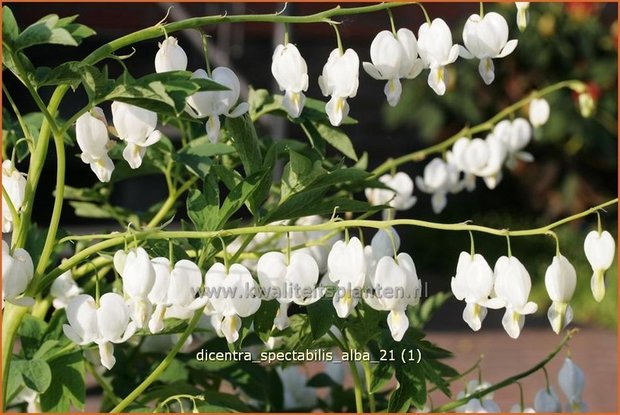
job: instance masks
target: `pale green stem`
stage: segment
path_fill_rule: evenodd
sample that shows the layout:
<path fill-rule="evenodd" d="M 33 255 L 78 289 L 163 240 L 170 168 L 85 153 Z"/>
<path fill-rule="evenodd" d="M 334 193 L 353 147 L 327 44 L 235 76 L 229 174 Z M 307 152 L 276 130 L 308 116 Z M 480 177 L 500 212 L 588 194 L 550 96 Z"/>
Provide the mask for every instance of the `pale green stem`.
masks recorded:
<path fill-rule="evenodd" d="M 106 379 L 105 379 L 100 375 L 89 361 L 86 359 L 84 359 L 86 367 L 96 381 L 103 390 L 107 396 L 115 405 L 120 403 L 121 399 L 115 394 L 111 386 Z"/>
<path fill-rule="evenodd" d="M 21 129 L 27 141 L 30 152 L 33 149 L 34 141 L 26 124 L 19 110 L 7 88 L 5 83 L 3 81 L 2 85 L 2 89 L 10 104 L 12 109 L 15 114 Z"/>
<path fill-rule="evenodd" d="M 509 377 L 502 381 L 482 390 L 473 393 L 465 397 L 446 404 L 436 408 L 431 409 L 431 413 L 440 413 L 447 412 L 465 404 L 472 399 L 480 399 L 490 393 L 510 385 L 527 376 L 539 370 L 545 370 L 545 366 L 558 354 L 570 339 L 578 330 L 571 330 L 566 335 L 562 341 L 555 350 L 550 353 L 546 358 L 531 368 L 514 376 Z"/>
<path fill-rule="evenodd" d="M 363 367 L 364 371 L 368 397 L 369 403 L 369 409 L 371 413 L 376 412 L 376 404 L 374 395 L 371 389 L 372 383 L 372 373 L 369 362 L 365 360 L 362 360 L 361 363 Z"/>
<path fill-rule="evenodd" d="M 161 374 L 167 369 L 183 346 L 185 342 L 200 320 L 204 307 L 195 312 L 187 327 L 171 351 L 166 356 L 162 362 L 154 369 L 144 381 L 110 411 L 112 413 L 120 413 L 139 397 L 152 383 L 156 381 Z"/>
<path fill-rule="evenodd" d="M 18 212 L 15 207 L 9 195 L 4 186 L 3 184 L 2 187 L 2 195 L 4 199 L 4 201 L 8 207 L 11 215 L 12 217 L 12 225 L 14 229 L 16 229 L 20 228 L 20 218 Z"/>
<path fill-rule="evenodd" d="M 351 372 L 354 385 L 354 390 L 356 410 L 357 413 L 363 413 L 363 404 L 362 389 L 361 380 L 354 360 L 349 360 L 348 362 Z M 344 332 L 343 334 L 343 338 L 342 342 L 330 329 L 327 333 L 332 340 L 338 345 L 342 352 L 349 352 L 350 350 L 346 343 L 346 340 L 344 340 Z"/>

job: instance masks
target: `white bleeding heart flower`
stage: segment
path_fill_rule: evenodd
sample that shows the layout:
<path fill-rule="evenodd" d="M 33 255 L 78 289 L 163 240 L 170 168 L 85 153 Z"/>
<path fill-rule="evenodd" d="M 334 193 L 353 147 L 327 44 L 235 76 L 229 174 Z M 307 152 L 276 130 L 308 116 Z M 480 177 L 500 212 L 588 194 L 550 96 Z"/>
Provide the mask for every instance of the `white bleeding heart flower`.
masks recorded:
<path fill-rule="evenodd" d="M 312 256 L 317 263 L 320 274 L 324 274 L 327 270 L 327 258 L 330 250 L 334 243 L 340 239 L 340 233 L 334 233 L 331 231 L 322 231 L 289 232 L 291 246 L 303 245 L 308 244 L 310 245 L 296 251 L 303 252 Z M 323 224 L 326 220 L 322 217 L 318 215 L 312 215 L 297 219 L 294 223 L 303 226 Z M 280 238 L 275 248 L 283 249 L 286 245 L 286 238 Z M 326 240 L 326 237 L 331 234 L 331 237 Z"/>
<path fill-rule="evenodd" d="M 417 197 L 413 196 L 414 186 L 413 180 L 404 172 L 398 172 L 394 175 L 386 174 L 381 176 L 379 180 L 391 189 L 371 188 L 366 188 L 365 194 L 369 202 L 374 205 L 378 205 L 387 204 L 391 207 L 397 210 L 408 210 L 416 203 Z"/>
<path fill-rule="evenodd" d="M 548 120 L 550 115 L 550 108 L 549 104 L 547 100 L 543 98 L 536 98 L 531 100 L 529 107 L 529 119 L 532 125 L 536 128 L 540 127 L 545 124 Z"/>
<path fill-rule="evenodd" d="M 478 14 L 471 15 L 466 22 L 463 31 L 463 40 L 466 48 L 460 48 L 460 56 L 467 59 L 475 58 L 480 60 L 479 68 L 479 72 L 482 78 L 487 85 L 492 83 L 495 76 L 494 71 L 494 67 L 492 59 L 503 58 L 513 52 L 519 42 L 515 39 L 509 41 L 508 38 L 509 31 L 507 21 L 499 14 L 494 12 L 486 13 L 483 18 Z"/>
<path fill-rule="evenodd" d="M 292 302 L 299 305 L 307 305 L 317 301 L 321 297 L 316 294 L 315 289 L 319 279 L 319 268 L 313 257 L 306 253 L 300 252 L 293 252 L 290 256 L 290 262 L 282 252 L 268 252 L 259 259 L 257 266 L 258 279 L 262 289 L 267 291 L 269 299 L 276 298 L 281 305 L 279 314 L 276 319 L 276 328 L 282 330 L 290 324 L 287 315 L 288 304 Z"/>
<path fill-rule="evenodd" d="M 378 260 L 375 271 L 374 277 L 371 283 L 374 293 L 365 297 L 365 300 L 369 306 L 377 310 L 389 311 L 387 322 L 392 336 L 395 341 L 401 341 L 409 326 L 409 319 L 406 313 L 407 306 L 418 304 L 421 293 L 421 284 L 416 271 L 415 265 L 411 257 L 405 253 L 399 253 L 395 260 L 392 256 L 385 256 Z"/>
<path fill-rule="evenodd" d="M 127 145 L 123 152 L 123 157 L 129 164 L 132 169 L 139 168 L 148 147 L 155 144 L 160 141 L 161 137 L 160 131 L 156 129 L 158 118 L 156 113 L 152 111 L 132 105 L 116 101 L 111 106 L 113 117 L 113 123 L 120 139 L 127 142 Z"/>
<path fill-rule="evenodd" d="M 12 255 L 8 244 L 4 239 L 2 242 L 2 309 L 6 301 L 19 306 L 28 307 L 34 305 L 34 299 L 26 296 L 21 296 L 25 291 L 32 280 L 34 272 L 34 266 L 30 255 L 25 249 L 21 248 L 15 249 Z"/>
<path fill-rule="evenodd" d="M 200 270 L 197 265 L 188 260 L 181 260 L 175 263 L 173 268 L 169 260 L 163 257 L 158 257 L 151 260 L 154 271 L 154 283 L 151 289 L 148 293 L 148 300 L 155 308 L 149 320 L 148 324 L 149 330 L 153 333 L 158 333 L 162 331 L 164 327 L 163 319 L 167 316 L 166 312 L 174 307 L 179 312 L 189 315 L 193 314 L 193 303 L 200 287 L 202 284 L 202 275 Z"/>
<path fill-rule="evenodd" d="M 575 291 L 577 279 L 576 271 L 572 264 L 561 254 L 553 257 L 552 263 L 547 269 L 545 275 L 545 284 L 547 292 L 552 302 L 552 304 L 548 311 L 547 315 L 553 330 L 557 335 L 565 327 L 569 324 L 573 316 L 573 311 L 569 303 Z"/>
<path fill-rule="evenodd" d="M 338 286 L 339 290 L 333 297 L 333 303 L 339 317 L 346 318 L 359 301 L 359 296 L 355 295 L 357 290 L 363 287 L 366 277 L 367 266 L 364 253 L 364 248 L 360 240 L 356 237 L 352 237 L 348 242 L 338 241 L 333 245 L 328 256 L 328 278 Z"/>
<path fill-rule="evenodd" d="M 517 9 L 517 19 L 516 17 L 518 28 L 522 32 L 526 29 L 529 19 L 529 8 L 530 2 L 514 2 Z"/>
<path fill-rule="evenodd" d="M 40 394 L 34 390 L 26 386 L 23 386 L 20 391 L 11 401 L 9 406 L 11 406 L 22 403 L 27 403 L 26 413 L 41 413 L 43 412 L 40 400 Z"/>
<path fill-rule="evenodd" d="M 202 68 L 193 73 L 192 78 L 197 79 L 208 79 L 228 88 L 228 90 L 222 91 L 200 91 L 187 98 L 187 110 L 194 118 L 203 118 L 208 117 L 206 124 L 207 137 L 214 143 L 218 141 L 220 132 L 220 121 L 219 116 L 223 115 L 230 118 L 236 118 L 246 113 L 249 108 L 249 104 L 245 102 L 237 104 L 240 94 L 240 81 L 234 72 L 230 69 L 226 67 L 217 67 L 212 71 L 211 78 Z"/>
<path fill-rule="evenodd" d="M 455 166 L 437 157 L 425 166 L 423 176 L 416 176 L 416 184 L 420 191 L 427 193 L 432 195 L 431 200 L 432 207 L 435 214 L 439 214 L 444 209 L 447 204 L 447 192 L 455 193 L 459 191 L 461 187 L 459 180 L 459 173 Z"/>
<path fill-rule="evenodd" d="M 550 385 L 548 389 L 544 388 L 539 390 L 535 396 L 534 403 L 534 408 L 536 412 L 551 413 L 557 413 L 562 411 L 561 404 L 557 395 Z"/>
<path fill-rule="evenodd" d="M 502 167 L 507 155 L 507 149 L 505 144 L 500 138 L 493 134 L 489 134 L 486 139 L 476 138 L 470 139 L 466 137 L 462 137 L 457 140 L 447 155 L 448 163 L 465 173 L 465 185 L 470 191 L 475 187 L 475 176 L 482 177 L 489 189 L 494 189 L 501 180 L 502 176 Z"/>
<path fill-rule="evenodd" d="M 173 71 L 185 71 L 187 68 L 188 60 L 185 51 L 179 46 L 178 41 L 175 37 L 169 36 L 163 42 L 159 43 L 159 49 L 155 57 L 155 69 L 157 73 Z"/>
<path fill-rule="evenodd" d="M 332 96 L 325 108 L 331 124 L 335 126 L 339 126 L 349 113 L 349 106 L 347 102 L 347 98 L 352 98 L 356 96 L 359 84 L 359 58 L 356 52 L 352 49 L 348 49 L 342 54 L 339 49 L 334 49 L 330 54 L 327 63 L 324 65 L 322 74 L 318 79 L 319 86 L 324 96 Z"/>
<path fill-rule="evenodd" d="M 128 303 L 132 311 L 130 316 L 139 330 L 145 327 L 151 315 L 152 309 L 152 305 L 148 299 L 149 293 L 153 287 L 155 282 L 155 270 L 147 253 L 143 248 L 139 247 L 126 252 L 122 250 L 117 251 L 114 256 L 114 267 L 122 279 L 124 293 L 128 299 Z"/>
<path fill-rule="evenodd" d="M 122 297 L 114 293 L 106 293 L 100 298 L 98 307 L 95 301 L 90 295 L 82 294 L 72 298 L 66 308 L 68 324 L 63 324 L 63 332 L 70 340 L 79 345 L 87 345 L 94 342 L 98 344 L 101 362 L 104 367 L 111 369 L 116 361 L 113 354 L 113 344 L 126 342 L 137 331 L 134 323 L 130 321 L 129 311 Z"/>
<path fill-rule="evenodd" d="M 515 404 L 511 407 L 509 412 L 512 413 L 536 413 L 536 412 L 533 408 L 529 407 L 523 407 L 520 403 L 516 403 L 518 404 Z"/>
<path fill-rule="evenodd" d="M 529 122 L 523 118 L 519 117 L 512 121 L 508 120 L 501 120 L 494 128 L 493 135 L 500 138 L 505 145 L 508 153 L 508 158 L 506 163 L 509 168 L 515 168 L 518 159 L 527 162 L 531 162 L 535 159 L 531 154 L 522 150 L 529 144 L 532 137 L 532 128 Z"/>
<path fill-rule="evenodd" d="M 289 116 L 296 119 L 301 113 L 305 103 L 305 97 L 304 93 L 308 87 L 308 71 L 306 62 L 301 55 L 297 47 L 290 42 L 285 45 L 279 44 L 275 50 L 272 59 L 271 71 L 279 86 L 280 90 L 285 92 L 283 100 L 283 105 Z"/>
<path fill-rule="evenodd" d="M 305 374 L 299 370 L 297 366 L 288 366 L 284 368 L 277 367 L 276 371 L 277 371 L 283 386 L 283 392 L 284 396 L 283 407 L 288 410 L 295 409 L 310 409 L 315 407 L 317 403 L 317 397 L 315 388 L 305 386 L 308 380 Z"/>
<path fill-rule="evenodd" d="M 371 241 L 371 249 L 374 259 L 378 260 L 385 256 L 395 256 L 400 247 L 400 238 L 397 232 L 392 226 L 387 229 L 379 229 L 373 237 Z"/>
<path fill-rule="evenodd" d="M 2 163 L 2 185 L 9 197 L 10 201 L 17 212 L 19 213 L 25 201 L 26 184 L 27 184 L 25 175 L 16 169 L 11 160 L 4 160 Z M 3 193 L 2 198 L 2 232 L 5 233 L 11 232 L 13 225 L 13 215 Z"/>
<path fill-rule="evenodd" d="M 537 304 L 528 300 L 531 288 L 531 279 L 529 274 L 521 262 L 515 256 L 502 256 L 497 261 L 495 265 L 494 272 L 495 279 L 494 290 L 497 297 L 503 301 L 506 311 L 502 321 L 503 327 L 511 338 L 518 338 L 524 323 L 525 315 L 535 313 L 537 309 Z"/>
<path fill-rule="evenodd" d="M 592 268 L 593 272 L 591 280 L 591 288 L 594 298 L 597 302 L 601 302 L 605 295 L 605 273 L 612 265 L 616 251 L 614 239 L 608 231 L 599 232 L 595 231 L 590 231 L 586 237 L 584 243 L 584 249 L 586 257 Z"/>
<path fill-rule="evenodd" d="M 492 413 L 501 412 L 499 407 L 493 399 L 493 393 L 488 393 L 479 399 L 475 398 L 470 400 L 465 404 L 455 409 L 456 412 L 471 413 Z M 484 390 L 491 386 L 491 384 L 487 382 L 480 382 L 477 380 L 472 380 L 468 382 L 465 390 L 458 393 L 457 399 L 461 399 L 467 397 L 476 392 Z"/>
<path fill-rule="evenodd" d="M 55 279 L 50 288 L 50 294 L 53 298 L 53 306 L 57 309 L 65 308 L 71 299 L 82 293 L 82 289 L 77 284 L 72 275 L 70 270 L 65 272 Z"/>
<path fill-rule="evenodd" d="M 439 95 L 444 95 L 448 81 L 447 76 L 446 66 L 456 61 L 459 55 L 459 46 L 453 44 L 452 37 L 450 29 L 444 20 L 440 18 L 435 18 L 429 25 L 428 21 L 420 26 L 418 34 L 418 52 L 425 68 L 429 68 L 428 85 Z"/>
<path fill-rule="evenodd" d="M 94 107 L 90 112 L 86 112 L 77 119 L 75 128 L 76 134 L 76 140 L 82 152 L 81 159 L 84 163 L 89 164 L 92 170 L 101 182 L 109 182 L 114 169 L 114 165 L 107 153 L 111 143 L 108 133 L 106 117 L 102 109 L 98 107 Z"/>
<path fill-rule="evenodd" d="M 503 302 L 496 298 L 490 298 L 493 292 L 494 286 L 494 275 L 492 270 L 483 256 L 479 254 L 472 255 L 467 252 L 460 252 L 455 275 L 451 280 L 451 288 L 454 295 L 457 299 L 466 302 L 466 306 L 463 312 L 463 319 L 474 331 L 478 331 L 487 313 L 487 308 L 497 309 L 503 307 Z"/>
<path fill-rule="evenodd" d="M 207 272 L 205 276 L 205 296 L 202 301 L 208 300 L 210 304 L 210 312 L 213 316 L 212 323 L 219 335 L 223 335 L 230 344 L 238 340 L 239 336 L 238 332 L 241 327 L 241 317 L 250 317 L 260 308 L 261 300 L 258 296 L 259 287 L 247 268 L 239 264 L 232 264 L 228 270 L 222 263 L 215 263 Z M 198 308 L 199 301 L 194 301 L 194 307 Z"/>
<path fill-rule="evenodd" d="M 564 362 L 558 373 L 558 381 L 560 388 L 568 400 L 568 405 L 567 412 L 580 412 L 587 411 L 587 406 L 582 401 L 582 396 L 585 384 L 585 378 L 583 370 L 573 362 L 571 358 L 567 357 Z"/>
<path fill-rule="evenodd" d="M 400 28 L 395 35 L 389 31 L 385 30 L 378 33 L 372 41 L 370 50 L 371 62 L 363 62 L 363 69 L 372 77 L 377 80 L 387 80 L 384 90 L 389 106 L 395 106 L 398 104 L 402 91 L 401 78 L 413 79 L 420 73 L 423 68 L 422 60 L 418 58 L 418 44 L 414 34 L 408 29 Z"/>

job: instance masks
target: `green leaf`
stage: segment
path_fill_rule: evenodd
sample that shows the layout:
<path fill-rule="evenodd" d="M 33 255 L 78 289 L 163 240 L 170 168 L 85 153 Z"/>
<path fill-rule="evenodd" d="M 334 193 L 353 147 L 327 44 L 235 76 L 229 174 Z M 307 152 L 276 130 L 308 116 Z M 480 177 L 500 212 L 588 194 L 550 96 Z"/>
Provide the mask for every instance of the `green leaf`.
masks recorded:
<path fill-rule="evenodd" d="M 234 148 L 222 143 L 213 143 L 207 138 L 205 137 L 194 140 L 187 146 L 180 150 L 176 155 L 176 161 L 183 164 L 194 174 L 203 180 L 209 172 L 212 164 L 211 157 L 218 155 L 229 154 L 235 152 Z"/>
<path fill-rule="evenodd" d="M 19 28 L 11 9 L 7 6 L 3 6 L 2 11 L 2 38 L 3 42 L 11 43 L 15 41 L 19 34 Z"/>
<path fill-rule="evenodd" d="M 307 382 L 307 386 L 317 388 L 329 387 L 332 388 L 341 386 L 332 379 L 328 374 L 324 373 L 319 373 L 314 376 Z"/>
<path fill-rule="evenodd" d="M 30 315 L 26 315 L 23 319 L 18 332 L 20 337 L 22 350 L 26 359 L 31 359 L 39 348 L 47 327 L 47 324 L 42 320 L 34 317 Z"/>
<path fill-rule="evenodd" d="M 324 297 L 314 303 L 307 306 L 308 317 L 313 338 L 318 339 L 326 334 L 334 323 L 336 319 L 335 311 L 331 299 Z"/>
<path fill-rule="evenodd" d="M 59 19 L 58 15 L 52 14 L 46 16 L 24 29 L 15 40 L 14 45 L 16 51 L 24 49 L 35 45 L 46 44 L 55 44 L 72 46 L 76 46 L 85 38 L 95 34 L 93 30 L 83 25 L 72 23 L 76 16 L 67 18 Z"/>
<path fill-rule="evenodd" d="M 81 81 L 82 83 L 83 71 L 87 65 L 80 61 L 68 61 L 54 68 L 40 67 L 36 69 L 36 84 L 38 87 L 47 86 L 52 86 L 62 84 L 69 84 L 75 90 Z"/>
<path fill-rule="evenodd" d="M 269 301 L 262 301 L 260 307 L 254 316 L 254 330 L 261 338 L 266 340 L 269 336 L 272 330 L 275 317 L 279 308 L 279 303 L 275 300 L 271 300 Z"/>
<path fill-rule="evenodd" d="M 324 140 L 333 147 L 352 160 L 357 161 L 358 159 L 352 143 L 347 135 L 337 128 L 324 124 L 312 123 L 323 140 Z"/>
<path fill-rule="evenodd" d="M 187 208 L 188 216 L 196 228 L 196 230 L 203 231 L 216 230 L 219 222 L 219 190 L 217 182 L 213 175 L 209 175 L 205 181 L 204 189 L 204 193 L 196 189 L 191 190 L 187 198 Z"/>
<path fill-rule="evenodd" d="M 297 193 L 310 185 L 315 180 L 326 172 L 322 167 L 320 161 L 313 162 L 304 156 L 296 152 L 291 150 L 289 154 L 290 161 L 284 166 L 281 182 L 281 194 L 280 203 L 284 202 L 291 194 Z"/>
<path fill-rule="evenodd" d="M 257 189 L 260 182 L 267 172 L 257 172 L 240 183 L 232 190 L 224 201 L 219 211 L 219 223 L 218 228 L 223 227 L 236 211 L 239 210 Z"/>
<path fill-rule="evenodd" d="M 30 360 L 25 362 L 27 363 L 22 369 L 22 377 L 26 386 L 40 393 L 44 393 L 50 387 L 52 380 L 52 373 L 50 367 L 47 362 L 39 359 Z"/>
<path fill-rule="evenodd" d="M 76 351 L 53 360 L 49 364 L 52 376 L 52 382 L 50 386 L 40 397 L 42 411 L 47 412 L 68 412 L 72 406 L 79 410 L 83 410 L 85 399 L 84 365 L 82 351 Z"/>
<path fill-rule="evenodd" d="M 439 292 L 429 297 L 419 306 L 410 309 L 408 314 L 414 326 L 420 328 L 427 324 L 437 311 L 440 310 L 444 303 L 451 297 L 451 293 L 443 292 Z"/>
<path fill-rule="evenodd" d="M 300 192 L 292 196 L 276 208 L 269 213 L 268 217 L 268 221 L 275 221 L 313 215 L 331 215 L 335 210 L 340 213 L 347 212 L 375 212 L 382 209 L 378 206 L 373 206 L 365 201 L 352 200 L 345 197 L 324 198 L 325 193 L 325 189 L 312 190 Z"/>
<path fill-rule="evenodd" d="M 95 102 L 98 96 L 106 93 L 112 89 L 113 82 L 108 77 L 107 65 L 101 70 L 93 66 L 86 66 L 82 65 L 79 69 L 83 86 L 89 98 L 90 102 Z"/>
<path fill-rule="evenodd" d="M 228 129 L 233 140 L 233 144 L 237 151 L 245 171 L 245 175 L 249 176 L 257 171 L 261 170 L 263 162 L 257 134 L 254 125 L 247 114 L 243 116 L 235 118 L 226 118 L 226 128 Z"/>
<path fill-rule="evenodd" d="M 404 383 L 400 383 L 397 389 L 393 391 L 391 395 L 389 400 L 387 412 L 390 413 L 401 413 L 408 412 L 411 405 L 412 396 L 413 392 L 413 387 L 406 380 Z"/>
<path fill-rule="evenodd" d="M 380 361 L 373 370 L 372 373 L 371 392 L 375 393 L 379 391 L 391 380 L 394 373 L 394 368 L 389 362 L 385 361 Z"/>

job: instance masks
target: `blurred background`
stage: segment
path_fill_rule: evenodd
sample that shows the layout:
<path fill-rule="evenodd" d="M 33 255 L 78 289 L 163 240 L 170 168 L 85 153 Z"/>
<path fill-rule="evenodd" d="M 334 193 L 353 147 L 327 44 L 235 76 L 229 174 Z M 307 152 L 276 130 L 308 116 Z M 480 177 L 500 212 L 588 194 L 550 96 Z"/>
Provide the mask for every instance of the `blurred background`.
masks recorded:
<path fill-rule="evenodd" d="M 527 148 L 535 157 L 535 163 L 522 163 L 505 175 L 501 184 L 491 192 L 480 181 L 475 192 L 449 195 L 448 207 L 439 215 L 432 214 L 429 197 L 416 191 L 419 202 L 409 211 L 398 216 L 445 222 L 472 221 L 493 227 L 517 229 L 541 226 L 618 196 L 617 89 L 617 3 L 531 3 L 529 25 L 523 34 L 518 31 L 514 4 L 485 4 L 485 11 L 497 10 L 509 21 L 510 37 L 520 40 L 515 53 L 496 62 L 496 80 L 488 87 L 480 80 L 476 61 L 459 60 L 449 67 L 450 83 L 446 96 L 436 96 L 426 84 L 426 74 L 404 82 L 402 99 L 396 109 L 386 106 L 382 84 L 360 71 L 359 95 L 350 101 L 352 117 L 360 123 L 344 127 L 359 153 L 368 152 L 370 170 L 386 160 L 443 141 L 467 124 L 476 125 L 534 90 L 568 78 L 586 81 L 597 105 L 595 116 L 584 120 L 579 114 L 575 96 L 564 90 L 548 96 L 552 114 Z M 450 363 L 460 370 L 470 366 L 484 352 L 483 377 L 493 383 L 541 360 L 560 339 L 549 329 L 546 314 L 549 303 L 544 287 L 544 272 L 554 253 L 554 240 L 542 237 L 512 238 L 512 251 L 527 267 L 533 279 L 532 299 L 539 304 L 539 315 L 528 318 L 521 339 L 511 341 L 501 328 L 501 312 L 490 312 L 482 331 L 473 335 L 461 318 L 463 304 L 452 299 L 429 325 L 429 337 L 456 354 Z M 28 54 L 35 66 L 53 67 L 65 61 L 81 59 L 97 47 L 127 33 L 158 23 L 171 6 L 168 22 L 201 15 L 267 13 L 308 14 L 331 8 L 333 4 L 271 3 L 114 4 L 12 3 L 11 7 L 22 29 L 46 14 L 79 15 L 78 21 L 95 29 L 98 34 L 77 47 L 33 47 Z M 608 273 L 608 291 L 602 304 L 594 302 L 589 287 L 591 271 L 582 250 L 586 233 L 596 227 L 595 215 L 557 228 L 562 250 L 578 270 L 578 287 L 572 303 L 576 326 L 582 329 L 571 345 L 573 358 L 586 372 L 585 400 L 595 411 L 615 411 L 617 384 L 617 261 Z M 283 26 L 257 23 L 209 26 L 202 29 L 212 37 L 209 42 L 211 66 L 230 66 L 242 81 L 242 99 L 249 86 L 277 91 L 269 69 L 274 46 L 283 41 Z M 431 293 L 448 290 L 460 250 L 469 250 L 469 235 L 412 228 L 401 228 L 402 250 L 410 253 Z M 325 24 L 291 25 L 289 35 L 308 63 L 310 82 L 308 96 L 322 98 L 316 81 L 330 51 L 337 46 L 332 28 Z M 362 61 L 368 61 L 370 43 L 378 31 L 390 28 L 386 12 L 344 17 L 340 29 L 344 47 L 356 49 Z M 134 211 L 144 210 L 167 195 L 163 179 L 149 175 L 115 185 L 113 202 Z M 466 18 L 480 9 L 478 3 L 434 3 L 426 5 L 431 18 L 442 17 L 450 25 L 455 43 L 462 43 L 461 31 Z M 34 220 L 44 227 L 49 220 L 55 176 L 53 162 L 47 164 L 38 192 Z M 125 62 L 135 77 L 153 72 L 157 40 L 135 44 L 135 54 Z M 263 133 L 278 138 L 306 139 L 299 127 L 280 118 L 264 117 L 259 128 Z M 198 31 L 188 31 L 176 34 L 189 59 L 188 71 L 205 67 Z M 115 225 L 105 220 L 78 217 L 68 205 L 61 223 L 72 231 L 111 230 Z M 96 178 L 77 156 L 68 159 L 67 183 L 77 188 L 94 185 Z M 476 234 L 476 248 L 491 264 L 505 252 L 505 242 L 495 237 Z M 405 6 L 394 10 L 397 27 L 408 27 L 416 33 L 424 19 L 419 7 Z M 25 114 L 36 109 L 11 75 L 3 72 L 4 81 Z M 64 102 L 60 116 L 68 117 L 87 101 L 79 90 Z M 531 403 L 535 392 L 545 384 L 541 373 L 525 381 L 526 403 Z M 617 209 L 602 214 L 603 227 L 617 237 Z M 517 400 L 517 386 L 496 395 L 504 411 Z M 401 166 L 412 177 L 421 173 L 425 162 Z M 106 62 L 112 77 L 120 74 L 121 67 L 113 61 Z M 3 117 L 4 130 L 14 117 L 9 114 Z M 130 49 L 117 52 L 121 55 L 132 53 Z M 174 139 L 174 130 L 163 130 Z"/>

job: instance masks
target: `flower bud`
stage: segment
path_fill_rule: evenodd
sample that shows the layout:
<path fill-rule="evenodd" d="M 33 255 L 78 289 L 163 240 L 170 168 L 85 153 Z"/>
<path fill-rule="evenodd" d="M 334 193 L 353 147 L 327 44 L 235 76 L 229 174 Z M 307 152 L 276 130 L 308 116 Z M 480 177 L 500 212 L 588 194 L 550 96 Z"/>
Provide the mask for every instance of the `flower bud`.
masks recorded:
<path fill-rule="evenodd" d="M 594 99 L 592 95 L 588 92 L 583 92 L 578 95 L 578 99 L 579 109 L 582 117 L 587 118 L 591 117 L 596 109 L 596 104 Z"/>
<path fill-rule="evenodd" d="M 172 71 L 186 71 L 188 61 L 187 56 L 183 49 L 178 44 L 178 40 L 174 37 L 171 36 L 166 38 L 163 42 L 159 43 L 159 49 L 155 57 L 155 69 L 157 73 Z"/>
<path fill-rule="evenodd" d="M 529 20 L 529 8 L 530 2 L 514 2 L 517 9 L 517 26 L 522 33 L 526 28 Z"/>
<path fill-rule="evenodd" d="M 532 125 L 536 128 L 540 127 L 545 124 L 548 120 L 550 115 L 550 108 L 549 104 L 546 99 L 542 98 L 536 98 L 531 100 L 529 107 L 529 118 Z"/>
<path fill-rule="evenodd" d="M 568 304 L 574 293 L 577 279 L 576 274 L 576 270 L 564 256 L 560 255 L 554 257 L 552 263 L 547 269 L 545 275 L 545 285 L 549 296 L 552 301 L 552 304 L 547 313 L 550 323 L 554 331 L 557 335 L 572 319 L 572 308 Z"/>

